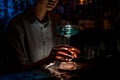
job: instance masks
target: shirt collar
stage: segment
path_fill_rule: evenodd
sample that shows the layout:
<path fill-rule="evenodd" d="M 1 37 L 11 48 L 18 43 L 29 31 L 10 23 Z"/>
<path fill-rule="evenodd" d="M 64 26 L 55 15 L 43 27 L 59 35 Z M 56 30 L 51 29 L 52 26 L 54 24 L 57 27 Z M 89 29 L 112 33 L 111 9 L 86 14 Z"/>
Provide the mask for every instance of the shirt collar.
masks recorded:
<path fill-rule="evenodd" d="M 47 18 L 47 15 L 46 17 L 46 18 L 45 18 L 41 21 L 37 18 L 31 9 L 32 8 L 28 8 L 27 10 L 26 8 L 25 15 L 27 18 L 31 23 L 31 24 L 35 22 L 37 19 L 40 23 L 44 23 L 42 24 L 50 22 Z"/>
<path fill-rule="evenodd" d="M 40 23 L 45 27 L 47 27 L 50 23 L 51 25 L 51 21 L 50 20 L 43 22 L 38 20 L 38 19 L 35 15 L 30 8 L 28 9 L 26 9 L 25 14 L 25 15 L 32 25 L 36 20 Z"/>

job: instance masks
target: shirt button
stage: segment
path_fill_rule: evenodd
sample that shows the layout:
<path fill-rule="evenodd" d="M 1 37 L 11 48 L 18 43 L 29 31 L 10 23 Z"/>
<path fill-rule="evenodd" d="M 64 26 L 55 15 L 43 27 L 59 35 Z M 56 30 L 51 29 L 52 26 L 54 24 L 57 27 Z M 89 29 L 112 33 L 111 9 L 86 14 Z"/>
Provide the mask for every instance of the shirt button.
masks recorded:
<path fill-rule="evenodd" d="M 43 30 L 43 27 L 40 27 L 40 30 Z"/>
<path fill-rule="evenodd" d="M 45 40 L 43 40 L 43 44 L 45 44 Z"/>

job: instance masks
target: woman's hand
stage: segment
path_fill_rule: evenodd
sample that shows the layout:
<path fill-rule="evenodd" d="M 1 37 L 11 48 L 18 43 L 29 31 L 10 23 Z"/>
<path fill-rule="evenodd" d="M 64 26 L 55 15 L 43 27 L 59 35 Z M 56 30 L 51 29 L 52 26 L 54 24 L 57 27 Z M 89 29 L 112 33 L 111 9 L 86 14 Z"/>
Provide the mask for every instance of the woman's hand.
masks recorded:
<path fill-rule="evenodd" d="M 66 45 L 59 45 L 61 46 L 57 46 L 53 48 L 50 54 L 50 57 L 54 58 L 55 60 L 64 61 L 70 61 L 75 58 L 78 58 L 79 53 L 80 55 L 80 50 L 74 47 Z"/>

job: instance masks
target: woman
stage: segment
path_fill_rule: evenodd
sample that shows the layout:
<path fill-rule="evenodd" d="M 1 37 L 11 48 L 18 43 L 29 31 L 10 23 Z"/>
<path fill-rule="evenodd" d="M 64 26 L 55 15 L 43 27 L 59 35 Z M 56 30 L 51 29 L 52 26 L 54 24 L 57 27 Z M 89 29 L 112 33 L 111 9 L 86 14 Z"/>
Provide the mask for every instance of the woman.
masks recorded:
<path fill-rule="evenodd" d="M 33 6 L 22 13 L 16 16 L 10 21 L 6 30 L 5 36 L 6 38 L 7 56 L 8 57 L 7 60 L 9 64 L 7 67 L 9 67 L 8 70 L 26 70 L 31 69 L 42 66 L 49 63 L 52 61 L 56 60 L 63 61 L 67 61 L 72 58 L 77 58 L 77 54 L 81 52 L 77 49 L 70 46 L 59 46 L 53 47 L 54 43 L 53 38 L 54 38 L 53 33 L 53 29 L 51 25 L 51 22 L 52 18 L 51 13 L 54 8 L 57 4 L 59 0 L 54 0 L 50 1 L 46 0 L 36 0 Z"/>

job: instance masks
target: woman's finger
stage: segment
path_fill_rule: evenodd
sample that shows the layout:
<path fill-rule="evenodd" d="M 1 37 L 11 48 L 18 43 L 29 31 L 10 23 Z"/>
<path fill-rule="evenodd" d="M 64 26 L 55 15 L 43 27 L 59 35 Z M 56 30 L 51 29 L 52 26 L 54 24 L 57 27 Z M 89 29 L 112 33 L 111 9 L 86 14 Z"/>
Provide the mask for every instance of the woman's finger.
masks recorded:
<path fill-rule="evenodd" d="M 69 58 L 73 58 L 73 56 L 64 52 L 59 51 L 58 53 L 57 51 L 57 55 L 62 55 Z"/>
<path fill-rule="evenodd" d="M 59 56 L 54 57 L 58 60 L 63 61 L 68 61 L 70 59 L 60 56 Z"/>

